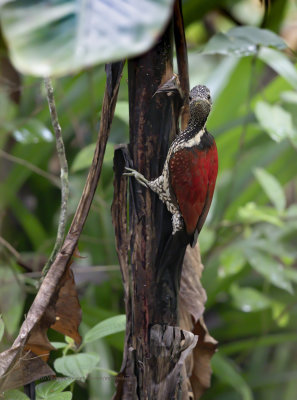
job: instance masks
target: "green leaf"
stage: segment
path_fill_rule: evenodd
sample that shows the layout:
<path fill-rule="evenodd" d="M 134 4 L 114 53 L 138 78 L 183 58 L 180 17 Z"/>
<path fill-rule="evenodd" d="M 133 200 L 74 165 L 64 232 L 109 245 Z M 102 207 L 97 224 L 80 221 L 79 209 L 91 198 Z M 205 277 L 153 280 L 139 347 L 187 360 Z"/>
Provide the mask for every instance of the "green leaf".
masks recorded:
<path fill-rule="evenodd" d="M 271 31 L 250 26 L 243 27 L 236 27 L 231 29 L 226 33 L 219 33 L 213 36 L 206 45 L 203 51 L 203 54 L 214 54 L 233 55 L 241 57 L 255 54 L 258 50 L 258 45 L 266 46 L 270 46 L 282 49 L 287 47 L 283 39 Z"/>
<path fill-rule="evenodd" d="M 160 35 L 172 12 L 173 0 L 143 0 L 124 2 L 116 0 L 88 0 L 81 2 L 74 0 L 64 0 L 54 1 L 34 0 L 27 2 L 16 0 L 3 6 L 1 10 L 1 25 L 9 47 L 12 60 L 14 64 L 22 73 L 40 76 L 48 76 L 66 74 L 95 64 L 124 59 L 143 53 L 151 47 Z"/>
<path fill-rule="evenodd" d="M 118 372 L 114 371 L 113 370 L 101 367 L 96 367 L 96 371 L 106 372 L 108 374 L 112 376 L 117 376 L 118 374 Z"/>
<path fill-rule="evenodd" d="M 297 90 L 297 71 L 295 66 L 285 54 L 270 48 L 262 48 L 259 52 L 258 57 L 267 64 L 275 71 L 281 76 Z"/>
<path fill-rule="evenodd" d="M 85 147 L 79 152 L 75 158 L 71 167 L 72 172 L 76 172 L 83 169 L 88 168 L 89 168 L 92 163 L 92 161 L 96 145 L 97 144 L 93 143 Z"/>
<path fill-rule="evenodd" d="M 281 227 L 283 226 L 283 223 L 279 217 L 277 210 L 271 207 L 257 206 L 254 202 L 250 202 L 241 207 L 238 210 L 238 216 L 241 221 L 248 224 L 253 224 L 259 222 L 265 222 Z"/>
<path fill-rule="evenodd" d="M 241 271 L 241 270 L 244 266 L 246 262 L 246 260 L 242 252 L 242 250 L 232 246 L 233 247 L 228 247 L 227 249 L 222 251 L 220 258 L 220 262 L 221 266 L 219 270 L 219 276 L 223 278 L 227 276 L 233 275 L 236 274 Z"/>
<path fill-rule="evenodd" d="M 23 121 L 17 121 L 17 127 L 14 128 L 13 133 L 15 140 L 24 144 L 35 144 L 41 142 L 52 142 L 54 138 L 51 132 L 43 123 L 36 119 L 30 119 Z"/>
<path fill-rule="evenodd" d="M 240 310 L 244 312 L 253 312 L 262 310 L 271 307 L 271 300 L 260 292 L 253 288 L 244 288 L 240 287 L 235 284 L 233 284 L 230 289 L 230 291 L 232 298 L 233 305 Z"/>
<path fill-rule="evenodd" d="M 253 349 L 260 347 L 267 347 L 274 346 L 280 344 L 287 344 L 291 342 L 296 342 L 296 333 L 283 333 L 281 334 L 274 334 L 262 336 L 257 336 L 253 338 L 245 339 L 237 341 L 224 344 L 220 346 L 220 350 L 226 355 L 234 354 L 251 349 L 255 350 Z"/>
<path fill-rule="evenodd" d="M 29 397 L 27 396 L 22 392 L 18 390 L 9 390 L 4 393 L 4 400 L 29 400 Z"/>
<path fill-rule="evenodd" d="M 297 104 L 297 93 L 293 91 L 285 91 L 280 94 L 280 98 L 284 101 L 288 103 Z"/>
<path fill-rule="evenodd" d="M 210 250 L 215 241 L 216 236 L 214 231 L 204 226 L 204 227 L 200 234 L 199 235 L 199 244 L 201 253 L 205 253 Z"/>
<path fill-rule="evenodd" d="M 9 265 L 0 266 L 0 300 L 2 316 L 5 326 L 6 330 L 9 335 L 14 335 L 19 325 L 20 320 L 23 316 L 24 298 L 24 294 L 23 290 L 18 281 L 15 273 Z"/>
<path fill-rule="evenodd" d="M 223 382 L 231 386 L 234 390 L 240 394 L 243 400 L 253 400 L 253 395 L 251 389 L 238 371 L 236 365 L 230 360 L 218 353 L 215 353 L 211 361 L 212 368 L 215 375 Z"/>
<path fill-rule="evenodd" d="M 245 252 L 247 258 L 251 266 L 260 274 L 264 277 L 271 283 L 275 286 L 282 289 L 287 291 L 293 295 L 293 288 L 291 283 L 287 277 L 284 269 L 282 265 L 277 261 L 269 255 L 263 252 L 260 252 L 253 249 L 246 249 Z"/>
<path fill-rule="evenodd" d="M 91 166 L 94 153 L 96 146 L 95 142 L 83 148 L 77 155 L 74 160 L 71 168 L 72 172 L 76 172 L 90 167 Z M 103 163 L 106 164 L 111 164 L 113 160 L 114 150 L 114 144 L 110 143 L 107 143 L 106 149 L 105 151 Z"/>
<path fill-rule="evenodd" d="M 56 359 L 54 363 L 54 367 L 56 371 L 64 375 L 72 378 L 76 380 L 80 380 L 85 381 L 88 375 L 88 374 L 92 372 L 99 362 L 100 358 L 99 356 L 94 354 L 81 353 L 79 354 L 69 355 Z"/>
<path fill-rule="evenodd" d="M 84 338 L 84 343 L 87 343 L 95 341 L 109 335 L 119 332 L 124 331 L 126 326 L 126 316 L 124 315 L 117 315 L 117 316 L 109 318 L 99 323 L 89 330 L 86 334 Z"/>
<path fill-rule="evenodd" d="M 289 322 L 290 316 L 290 314 L 287 309 L 287 304 L 286 304 L 276 301 L 272 303 L 272 314 L 273 318 L 279 327 L 283 328 L 287 326 Z"/>
<path fill-rule="evenodd" d="M 5 325 L 1 315 L 0 316 L 0 343 L 4 334 L 5 326 Z"/>
<path fill-rule="evenodd" d="M 61 349 L 67 346 L 67 343 L 63 342 L 51 342 L 51 345 L 55 347 L 57 350 L 60 349 Z"/>
<path fill-rule="evenodd" d="M 55 393 L 56 394 L 61 392 L 75 380 L 71 378 L 58 378 L 53 380 L 46 382 L 41 383 L 36 386 L 36 393 L 39 398 L 43 399 L 47 399 L 51 395 Z"/>
<path fill-rule="evenodd" d="M 286 200 L 284 192 L 282 187 L 275 177 L 263 169 L 259 168 L 254 169 L 254 174 L 265 192 L 268 197 L 277 210 L 280 212 L 284 211 L 286 204 Z"/>
<path fill-rule="evenodd" d="M 279 142 L 284 139 L 294 137 L 297 133 L 294 128 L 292 120 L 291 114 L 283 109 L 282 107 L 275 105 L 273 106 L 263 101 L 258 101 L 255 108 L 255 113 L 258 120 L 263 129 L 265 130 L 274 141 Z"/>
<path fill-rule="evenodd" d="M 53 393 L 49 395 L 46 397 L 37 397 L 37 400 L 44 400 L 42 399 L 51 400 L 71 400 L 72 398 L 72 393 L 70 391 L 66 391 L 66 392 L 57 393 Z"/>
<path fill-rule="evenodd" d="M 128 125 L 129 125 L 129 103 L 126 101 L 118 101 L 115 109 L 114 115 L 120 119 Z"/>

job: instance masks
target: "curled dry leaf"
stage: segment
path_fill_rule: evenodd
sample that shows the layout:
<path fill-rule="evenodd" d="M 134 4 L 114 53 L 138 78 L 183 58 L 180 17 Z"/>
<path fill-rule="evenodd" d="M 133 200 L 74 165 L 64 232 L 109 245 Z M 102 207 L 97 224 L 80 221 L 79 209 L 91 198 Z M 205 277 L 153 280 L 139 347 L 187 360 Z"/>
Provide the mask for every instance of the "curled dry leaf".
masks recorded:
<path fill-rule="evenodd" d="M 185 255 L 182 273 L 179 300 L 180 317 L 179 320 L 181 328 L 189 331 L 198 336 L 198 341 L 192 352 L 187 358 L 183 372 L 183 376 L 188 378 L 186 386 L 183 391 L 184 399 L 192 398 L 199 399 L 205 390 L 210 386 L 211 370 L 210 361 L 217 348 L 217 341 L 209 335 L 208 331 L 203 319 L 204 305 L 207 299 L 205 291 L 202 286 L 200 280 L 202 274 L 203 268 L 200 255 L 199 245 L 197 244 L 194 248 L 188 247 Z"/>
<path fill-rule="evenodd" d="M 46 277 L 41 287 L 46 287 L 52 291 L 48 305 L 45 309 L 41 311 L 41 307 L 33 307 L 35 315 L 29 313 L 22 326 L 20 334 L 10 349 L 0 354 L 0 391 L 4 391 L 10 389 L 18 387 L 38 379 L 46 375 L 52 376 L 56 374 L 45 364 L 48 359 L 50 351 L 55 349 L 50 343 L 47 336 L 47 329 L 51 328 L 73 338 L 78 346 L 81 342 L 81 338 L 78 332 L 78 328 L 81 320 L 81 310 L 72 273 L 69 262 L 57 286 L 51 289 Z M 40 290 L 36 298 L 40 304 L 47 300 L 43 297 L 38 295 L 45 290 Z M 38 321 L 38 311 L 42 313 Z"/>

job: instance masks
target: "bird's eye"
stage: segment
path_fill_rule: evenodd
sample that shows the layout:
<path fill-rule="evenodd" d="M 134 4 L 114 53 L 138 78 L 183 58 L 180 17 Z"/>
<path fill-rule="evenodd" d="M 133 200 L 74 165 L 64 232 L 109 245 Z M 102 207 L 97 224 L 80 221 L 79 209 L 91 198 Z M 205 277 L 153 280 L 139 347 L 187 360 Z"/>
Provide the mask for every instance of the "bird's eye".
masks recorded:
<path fill-rule="evenodd" d="M 189 95 L 189 101 L 193 100 L 192 99 L 191 95 L 190 97 Z"/>
<path fill-rule="evenodd" d="M 207 96 L 207 97 L 209 101 L 211 97 L 209 93 Z"/>

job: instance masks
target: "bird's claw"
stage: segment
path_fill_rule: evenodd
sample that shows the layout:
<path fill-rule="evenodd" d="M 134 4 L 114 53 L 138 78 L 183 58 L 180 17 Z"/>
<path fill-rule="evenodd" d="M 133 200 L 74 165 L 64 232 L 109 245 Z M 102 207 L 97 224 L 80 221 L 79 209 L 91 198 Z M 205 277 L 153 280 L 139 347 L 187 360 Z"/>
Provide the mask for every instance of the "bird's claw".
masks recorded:
<path fill-rule="evenodd" d="M 149 186 L 146 184 L 146 180 L 143 175 L 138 172 L 135 170 L 131 168 L 127 167 L 125 167 L 125 169 L 130 172 L 126 172 L 122 174 L 125 176 L 128 176 L 133 177 L 142 185 L 147 188 Z"/>

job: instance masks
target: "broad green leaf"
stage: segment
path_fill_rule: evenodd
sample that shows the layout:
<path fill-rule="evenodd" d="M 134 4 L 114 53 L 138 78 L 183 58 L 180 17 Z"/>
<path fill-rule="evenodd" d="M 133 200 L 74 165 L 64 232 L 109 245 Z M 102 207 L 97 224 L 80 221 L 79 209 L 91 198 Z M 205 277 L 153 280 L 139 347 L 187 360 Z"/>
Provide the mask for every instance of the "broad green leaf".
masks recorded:
<path fill-rule="evenodd" d="M 287 278 L 291 281 L 295 283 L 297 283 L 297 270 L 293 268 L 286 268 L 285 270 L 285 274 Z"/>
<path fill-rule="evenodd" d="M 204 47 L 202 54 L 217 54 L 238 56 L 241 57 L 250 55 L 255 53 L 257 49 L 255 45 L 245 38 L 241 38 L 237 37 L 237 38 L 232 37 L 227 34 L 220 32 L 213 36 Z"/>
<path fill-rule="evenodd" d="M 297 92 L 293 91 L 285 91 L 280 94 L 281 99 L 286 102 L 289 103 L 297 104 Z"/>
<path fill-rule="evenodd" d="M 12 269 L 8 264 L 4 266 L 0 266 L 0 300 L 2 316 L 3 320 L 5 324 L 5 329 L 9 335 L 14 335 L 19 325 L 20 320 L 22 316 L 24 304 L 23 305 L 24 297 L 24 293 L 19 283 L 15 274 Z"/>
<path fill-rule="evenodd" d="M 76 380 L 80 380 L 85 381 L 89 373 L 92 372 L 99 362 L 100 358 L 99 356 L 94 354 L 81 353 L 79 354 L 69 355 L 56 359 L 54 363 L 54 367 L 56 371 L 64 375 Z"/>
<path fill-rule="evenodd" d="M 129 0 L 125 1 L 113 0 L 56 0 L 52 1 L 34 0 L 28 2 L 21 0 L 16 0 L 3 6 L 1 10 L 1 18 L 2 28 L 8 44 L 13 63 L 22 73 L 43 76 L 67 74 L 95 64 L 124 59 L 144 52 L 150 48 L 159 36 L 169 18 L 172 11 L 173 0 Z"/>
<path fill-rule="evenodd" d="M 72 172 L 76 172 L 83 169 L 90 167 L 93 157 L 96 146 L 96 145 L 97 144 L 93 143 L 85 147 L 78 153 L 73 162 L 71 168 Z"/>
<path fill-rule="evenodd" d="M 91 166 L 94 153 L 96 146 L 95 142 L 83 148 L 77 155 L 74 160 L 71 168 L 72 172 L 76 172 L 90 167 Z M 112 163 L 114 151 L 114 145 L 110 143 L 107 143 L 103 163 L 108 164 Z"/>
<path fill-rule="evenodd" d="M 117 102 L 115 110 L 114 115 L 119 118 L 128 125 L 129 125 L 129 103 L 126 101 L 117 101 Z"/>
<path fill-rule="evenodd" d="M 109 335 L 119 332 L 124 331 L 126 327 L 126 316 L 124 315 L 119 315 L 112 317 L 105 320 L 99 323 L 89 330 L 86 334 L 84 338 L 84 343 L 88 343 L 102 338 Z"/>
<path fill-rule="evenodd" d="M 29 397 L 22 392 L 18 390 L 9 390 L 4 393 L 4 395 L 3 399 L 6 400 L 29 400 Z"/>
<path fill-rule="evenodd" d="M 295 66 L 285 54 L 270 48 L 261 48 L 258 55 L 260 59 L 266 63 L 281 76 L 297 90 L 297 71 Z"/>
<path fill-rule="evenodd" d="M 244 27 L 237 27 L 233 28 L 226 33 L 219 33 L 213 36 L 206 45 L 203 51 L 203 54 L 214 54 L 233 55 L 241 57 L 257 53 L 258 46 L 270 46 L 282 49 L 287 47 L 283 39 L 274 33 L 268 30 L 250 26 L 246 26 Z"/>
<path fill-rule="evenodd" d="M 220 263 L 221 265 L 219 271 L 219 276 L 223 278 L 230 275 L 233 275 L 239 272 L 244 266 L 246 262 L 246 260 L 243 254 L 241 249 L 239 249 L 234 246 L 235 247 L 227 247 L 227 249 L 223 250 L 220 257 Z"/>
<path fill-rule="evenodd" d="M 16 123 L 17 127 L 15 127 L 12 133 L 16 141 L 26 144 L 38 143 L 41 141 L 48 142 L 52 142 L 54 138 L 50 130 L 43 125 L 39 120 L 35 119 L 29 119 L 24 121 L 17 121 Z"/>
<path fill-rule="evenodd" d="M 267 47 L 272 47 L 280 49 L 284 49 L 288 46 L 283 39 L 279 36 L 273 32 L 267 29 L 264 29 L 252 26 L 241 26 L 232 28 L 228 32 L 229 37 L 242 38 L 248 38 L 249 41 L 256 45 Z"/>
<path fill-rule="evenodd" d="M 284 267 L 277 261 L 269 255 L 263 252 L 258 251 L 250 249 L 246 249 L 245 253 L 248 260 L 250 264 L 256 271 L 267 279 L 271 283 L 275 286 L 282 289 L 287 291 L 293 295 L 293 288 L 291 283 L 287 277 L 285 273 Z"/>
<path fill-rule="evenodd" d="M 36 386 L 36 393 L 39 398 L 43 399 L 47 399 L 50 395 L 59 393 L 61 392 L 73 382 L 74 382 L 74 379 L 70 378 L 58 378 L 50 381 L 41 383 Z"/>
<path fill-rule="evenodd" d="M 253 224 L 259 222 L 266 222 L 280 227 L 283 226 L 283 223 L 279 217 L 277 210 L 271 207 L 257 206 L 254 202 L 250 202 L 241 207 L 238 210 L 238 216 L 241 221 L 248 224 Z"/>
<path fill-rule="evenodd" d="M 1 315 L 0 316 L 0 343 L 1 341 L 4 333 L 5 325 Z"/>
<path fill-rule="evenodd" d="M 285 194 L 282 187 L 276 178 L 265 170 L 261 168 L 257 168 L 253 171 L 256 177 L 269 199 L 279 212 L 284 211 L 286 205 L 286 201 Z"/>
<path fill-rule="evenodd" d="M 240 287 L 235 284 L 233 284 L 230 289 L 230 293 L 232 297 L 232 302 L 235 307 L 244 312 L 253 312 L 262 310 L 270 307 L 271 303 L 270 299 L 252 287 L 248 288 L 244 288 Z"/>
<path fill-rule="evenodd" d="M 201 253 L 204 253 L 210 250 L 215 241 L 216 236 L 214 231 L 204 226 L 204 227 L 200 234 L 199 235 L 199 244 Z"/>
<path fill-rule="evenodd" d="M 238 370 L 235 364 L 230 360 L 224 357 L 219 353 L 215 353 L 211 361 L 212 368 L 215 375 L 223 382 L 227 384 L 233 388 L 237 392 L 241 395 L 241 400 L 253 400 L 253 395 L 251 389 L 246 382 L 242 376 L 242 375 Z"/>
<path fill-rule="evenodd" d="M 112 376 L 117 376 L 118 374 L 118 372 L 108 369 L 101 367 L 96 367 L 96 371 L 106 372 L 108 374 Z"/>
<path fill-rule="evenodd" d="M 271 105 L 263 101 L 258 101 L 255 108 L 255 113 L 258 120 L 263 129 L 268 133 L 271 138 L 277 142 L 279 142 L 284 139 L 293 137 L 297 135 L 297 133 L 294 128 L 291 115 L 281 107 L 276 105 Z"/>
<path fill-rule="evenodd" d="M 51 342 L 51 345 L 55 347 L 57 350 L 63 348 L 67 346 L 68 345 L 64 342 Z"/>
<path fill-rule="evenodd" d="M 65 391 L 67 392 L 55 393 L 50 394 L 46 397 L 40 397 L 38 396 L 36 400 L 44 400 L 42 399 L 51 400 L 71 400 L 72 398 L 72 393 L 69 391 Z"/>
<path fill-rule="evenodd" d="M 258 336 L 250 339 L 246 339 L 238 341 L 235 341 L 231 343 L 223 344 L 220 347 L 220 351 L 222 351 L 225 355 L 229 355 L 241 352 L 250 349 L 254 349 L 260 347 L 265 347 L 274 346 L 280 344 L 286 344 L 290 342 L 296 342 L 296 333 L 282 333 L 280 334 L 273 334 L 262 336 L 263 337 Z"/>

